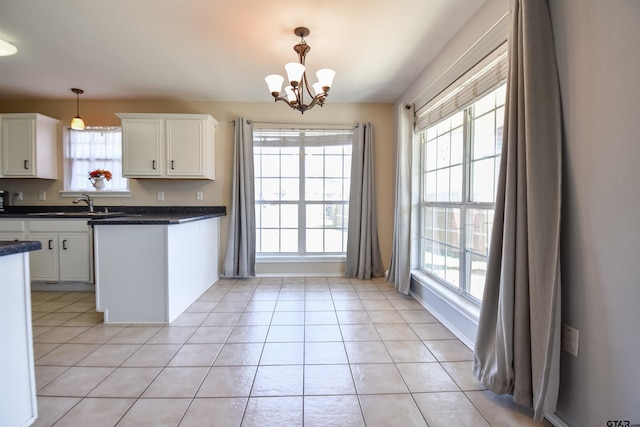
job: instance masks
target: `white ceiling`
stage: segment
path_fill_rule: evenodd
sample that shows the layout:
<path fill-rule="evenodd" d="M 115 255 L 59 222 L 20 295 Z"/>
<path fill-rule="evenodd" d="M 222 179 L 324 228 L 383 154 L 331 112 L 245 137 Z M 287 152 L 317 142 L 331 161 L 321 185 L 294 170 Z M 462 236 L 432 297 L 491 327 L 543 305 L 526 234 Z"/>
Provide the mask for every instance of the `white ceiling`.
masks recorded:
<path fill-rule="evenodd" d="M 92 0 L 0 0 L 0 37 L 15 44 L 19 50 L 16 55 L 0 58 L 0 99 L 53 99 L 76 98 L 69 88 L 76 87 L 86 90 L 81 99 L 163 99 L 217 101 L 272 101 L 263 79 L 268 73 L 284 74 L 283 64 L 297 60 L 293 47 L 299 40 L 292 32 L 296 26 L 307 26 L 311 32 L 306 39 L 311 48 L 306 61 L 312 83 L 318 68 L 333 68 L 337 73 L 328 101 L 337 102 L 393 102 L 401 95 L 430 61 L 486 0 Z"/>

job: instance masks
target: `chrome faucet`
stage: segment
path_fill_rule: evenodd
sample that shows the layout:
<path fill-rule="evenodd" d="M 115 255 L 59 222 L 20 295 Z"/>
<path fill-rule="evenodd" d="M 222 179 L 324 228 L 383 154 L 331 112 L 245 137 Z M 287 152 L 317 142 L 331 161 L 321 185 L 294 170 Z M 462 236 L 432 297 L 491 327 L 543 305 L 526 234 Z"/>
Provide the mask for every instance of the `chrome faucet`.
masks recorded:
<path fill-rule="evenodd" d="M 76 204 L 80 202 L 84 202 L 88 205 L 89 209 L 89 212 L 94 212 L 94 208 L 93 201 L 92 197 L 85 193 L 83 193 L 82 196 L 74 200 L 73 203 Z"/>

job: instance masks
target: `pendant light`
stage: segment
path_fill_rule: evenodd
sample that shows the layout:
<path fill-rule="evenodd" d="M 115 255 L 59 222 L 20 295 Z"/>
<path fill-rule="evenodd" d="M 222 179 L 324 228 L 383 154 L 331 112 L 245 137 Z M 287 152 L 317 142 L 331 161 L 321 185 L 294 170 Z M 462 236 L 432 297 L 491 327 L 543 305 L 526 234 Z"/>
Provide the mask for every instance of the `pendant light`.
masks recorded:
<path fill-rule="evenodd" d="M 76 116 L 72 119 L 71 124 L 71 129 L 78 130 L 85 130 L 85 124 L 83 120 L 79 115 L 79 95 L 84 93 L 85 92 L 81 89 L 76 88 L 72 88 L 71 91 L 76 94 L 77 100 L 77 112 Z"/>

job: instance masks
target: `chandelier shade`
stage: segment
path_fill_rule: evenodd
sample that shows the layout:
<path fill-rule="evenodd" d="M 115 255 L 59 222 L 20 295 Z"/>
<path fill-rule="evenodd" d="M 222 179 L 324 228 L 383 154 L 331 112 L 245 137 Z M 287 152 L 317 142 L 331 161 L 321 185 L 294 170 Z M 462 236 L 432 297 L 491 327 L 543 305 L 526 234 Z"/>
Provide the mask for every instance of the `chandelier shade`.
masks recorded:
<path fill-rule="evenodd" d="M 290 62 L 285 65 L 287 76 L 288 85 L 284 89 L 286 97 L 281 95 L 283 85 L 285 78 L 280 75 L 272 74 L 265 77 L 265 81 L 271 94 L 276 102 L 281 101 L 285 102 L 292 108 L 303 113 L 317 105 L 323 106 L 336 74 L 334 70 L 326 68 L 318 70 L 316 75 L 319 81 L 311 85 L 315 94 L 312 94 L 306 74 L 306 69 L 305 64 L 306 54 L 310 51 L 310 47 L 303 38 L 310 34 L 309 28 L 299 27 L 294 30 L 294 34 L 301 38 L 300 42 L 292 48 L 298 55 L 299 62 Z M 305 104 L 305 96 L 309 96 L 310 102 Z"/>

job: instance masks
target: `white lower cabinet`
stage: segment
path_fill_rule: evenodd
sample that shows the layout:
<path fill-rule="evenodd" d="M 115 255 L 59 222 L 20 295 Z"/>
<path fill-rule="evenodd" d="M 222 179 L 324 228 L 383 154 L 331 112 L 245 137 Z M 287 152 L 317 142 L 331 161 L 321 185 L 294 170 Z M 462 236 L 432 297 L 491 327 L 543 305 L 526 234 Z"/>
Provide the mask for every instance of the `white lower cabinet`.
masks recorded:
<path fill-rule="evenodd" d="M 86 282 L 90 281 L 89 256 L 91 252 L 88 235 L 75 233 L 30 233 L 30 240 L 40 241 L 42 245 L 42 250 L 34 253 L 32 257 L 32 263 L 31 274 L 32 280 L 47 281 L 81 281 Z"/>
<path fill-rule="evenodd" d="M 42 250 L 34 252 L 31 257 L 31 279 L 35 281 L 69 281 L 92 282 L 92 252 L 91 241 L 87 221 L 61 219 L 59 220 L 31 220 L 28 225 L 29 231 L 29 240 L 40 241 L 42 245 Z"/>

